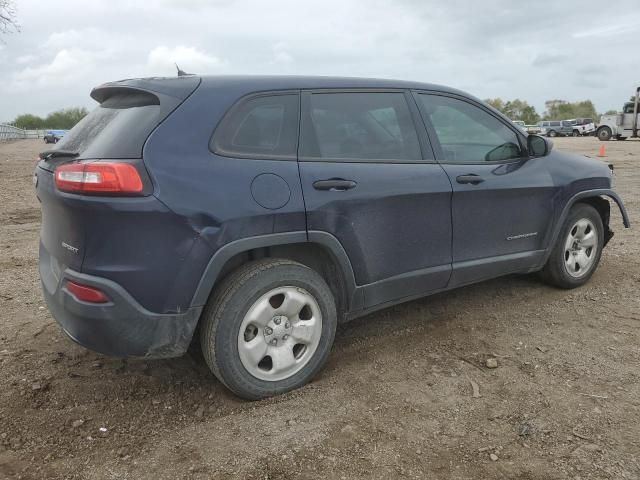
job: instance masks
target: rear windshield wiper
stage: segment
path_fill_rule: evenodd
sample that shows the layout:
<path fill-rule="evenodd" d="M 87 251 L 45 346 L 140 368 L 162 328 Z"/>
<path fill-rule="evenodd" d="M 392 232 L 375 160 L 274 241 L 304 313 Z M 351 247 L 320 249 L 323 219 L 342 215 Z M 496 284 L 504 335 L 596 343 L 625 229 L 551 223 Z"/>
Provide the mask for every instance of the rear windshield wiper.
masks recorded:
<path fill-rule="evenodd" d="M 39 153 L 39 158 L 43 160 L 52 159 L 58 157 L 75 157 L 79 156 L 79 152 L 76 152 L 68 150 L 47 150 Z"/>

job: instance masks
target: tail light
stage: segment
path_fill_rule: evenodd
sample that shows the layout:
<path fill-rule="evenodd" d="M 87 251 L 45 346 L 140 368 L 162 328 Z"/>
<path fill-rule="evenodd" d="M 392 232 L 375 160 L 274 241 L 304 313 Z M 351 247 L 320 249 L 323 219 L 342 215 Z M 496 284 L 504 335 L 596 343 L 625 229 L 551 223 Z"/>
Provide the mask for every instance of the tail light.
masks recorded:
<path fill-rule="evenodd" d="M 65 286 L 68 291 L 79 300 L 90 303 L 104 303 L 108 302 L 107 296 L 100 290 L 96 288 L 70 281 L 67 281 Z"/>
<path fill-rule="evenodd" d="M 55 183 L 58 189 L 65 192 L 78 193 L 104 193 L 141 194 L 143 190 L 143 181 L 136 167 L 128 163 L 114 162 L 93 162 L 91 163 L 74 163 L 58 166 L 55 171 Z"/>

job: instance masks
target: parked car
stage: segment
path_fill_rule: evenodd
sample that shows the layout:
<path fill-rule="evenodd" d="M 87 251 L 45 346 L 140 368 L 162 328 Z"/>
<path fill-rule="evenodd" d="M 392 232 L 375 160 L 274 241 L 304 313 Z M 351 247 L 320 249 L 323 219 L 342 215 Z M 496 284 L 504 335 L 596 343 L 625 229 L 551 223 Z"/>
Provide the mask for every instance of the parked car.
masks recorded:
<path fill-rule="evenodd" d="M 592 118 L 578 118 L 568 120 L 571 124 L 573 128 L 572 136 L 583 136 L 595 134 L 596 128 Z"/>
<path fill-rule="evenodd" d="M 535 134 L 537 135 L 541 133 L 541 127 L 537 125 L 525 125 L 525 129 L 528 134 Z"/>
<path fill-rule="evenodd" d="M 42 211 L 39 267 L 46 304 L 65 332 L 80 345 L 114 356 L 171 357 L 183 354 L 192 341 L 199 341 L 207 364 L 224 385 L 244 399 L 257 399 L 286 392 L 308 383 L 322 367 L 330 354 L 337 324 L 398 303 L 506 274 L 537 272 L 551 285 L 572 289 L 589 281 L 611 236 L 609 198 L 619 206 L 626 227 L 630 224 L 620 197 L 612 190 L 612 171 L 599 160 L 554 150 L 546 138 L 525 134 L 508 119 L 469 94 L 437 85 L 387 80 L 320 77 L 189 76 L 169 79 L 140 79 L 102 84 L 90 93 L 100 105 L 72 129 L 53 149 L 41 153 L 34 180 Z"/>
<path fill-rule="evenodd" d="M 48 144 L 52 143 L 56 143 L 61 139 L 63 138 L 67 131 L 68 130 L 47 130 L 43 138 L 44 138 L 44 142 Z"/>
<path fill-rule="evenodd" d="M 568 121 L 553 120 L 551 121 L 542 121 L 537 124 L 540 126 L 540 134 L 545 135 L 549 137 L 564 136 L 573 136 L 574 132 L 573 125 Z"/>
<path fill-rule="evenodd" d="M 524 121 L 516 120 L 512 120 L 512 123 L 526 133 L 527 132 L 526 128 L 525 123 Z"/>

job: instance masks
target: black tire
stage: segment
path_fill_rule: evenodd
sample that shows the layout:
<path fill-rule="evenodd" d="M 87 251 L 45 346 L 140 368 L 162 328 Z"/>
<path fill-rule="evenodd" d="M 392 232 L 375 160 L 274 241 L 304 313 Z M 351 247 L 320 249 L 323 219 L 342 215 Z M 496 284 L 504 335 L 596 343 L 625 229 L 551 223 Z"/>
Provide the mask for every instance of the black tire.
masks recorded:
<path fill-rule="evenodd" d="M 597 131 L 597 135 L 600 141 L 608 141 L 610 140 L 612 136 L 612 132 L 610 128 L 608 127 L 600 127 Z"/>
<path fill-rule="evenodd" d="M 337 317 L 335 302 L 331 291 L 322 277 L 315 271 L 299 263 L 285 259 L 263 259 L 243 265 L 229 275 L 212 294 L 203 312 L 201 326 L 201 342 L 202 352 L 206 362 L 217 378 L 234 393 L 247 400 L 256 400 L 290 391 L 301 387 L 310 381 L 324 365 L 330 353 L 335 336 Z M 250 373 L 241 362 L 238 344 L 240 329 L 245 316 L 255 302 L 273 289 L 286 286 L 301 288 L 310 294 L 316 302 L 322 315 L 321 330 L 318 345 L 303 368 L 287 378 L 275 381 L 260 379 Z"/>
<path fill-rule="evenodd" d="M 618 141 L 623 141 L 627 139 L 627 137 L 619 136 L 617 138 Z"/>
<path fill-rule="evenodd" d="M 578 130 L 573 130 L 572 135 L 573 137 L 577 137 L 581 135 L 580 134 Z"/>
<path fill-rule="evenodd" d="M 577 203 L 571 209 L 561 229 L 555 244 L 547 261 L 540 274 L 541 278 L 546 282 L 559 288 L 570 289 L 578 287 L 586 283 L 591 277 L 599 264 L 604 244 L 604 229 L 601 217 L 595 208 L 589 205 L 582 203 Z M 595 255 L 589 268 L 580 277 L 572 276 L 569 272 L 565 260 L 567 260 L 565 246 L 570 232 L 580 219 L 588 219 L 595 228 L 597 235 L 597 241 L 590 255 Z"/>
<path fill-rule="evenodd" d="M 547 137 L 552 137 L 552 138 L 557 136 L 557 132 L 554 130 L 550 130 L 547 135 L 549 136 Z"/>

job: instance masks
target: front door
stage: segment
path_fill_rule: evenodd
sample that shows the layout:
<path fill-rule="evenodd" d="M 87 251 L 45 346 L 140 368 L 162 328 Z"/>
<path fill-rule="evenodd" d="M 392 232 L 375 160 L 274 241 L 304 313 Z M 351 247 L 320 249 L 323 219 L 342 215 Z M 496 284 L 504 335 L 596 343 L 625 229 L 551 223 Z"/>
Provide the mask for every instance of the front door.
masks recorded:
<path fill-rule="evenodd" d="M 553 211 L 553 199 L 556 189 L 546 166 L 548 158 L 529 158 L 525 148 L 525 139 L 512 125 L 479 104 L 453 95 L 418 93 L 415 96 L 427 125 L 437 158 L 450 178 L 453 188 L 452 216 L 453 220 L 453 271 L 450 286 L 456 286 L 508 273 L 526 270 L 538 264 L 543 257 L 544 241 Z"/>
<path fill-rule="evenodd" d="M 443 169 L 435 162 L 423 130 L 415 129 L 419 114 L 410 95 L 402 91 L 325 91 L 305 91 L 302 96 L 302 140 L 299 156 L 299 165 L 307 216 L 307 230 L 328 232 L 339 240 L 350 259 L 357 282 L 364 296 L 364 306 L 369 307 L 443 288 L 447 285 L 451 270 L 451 185 Z"/>

